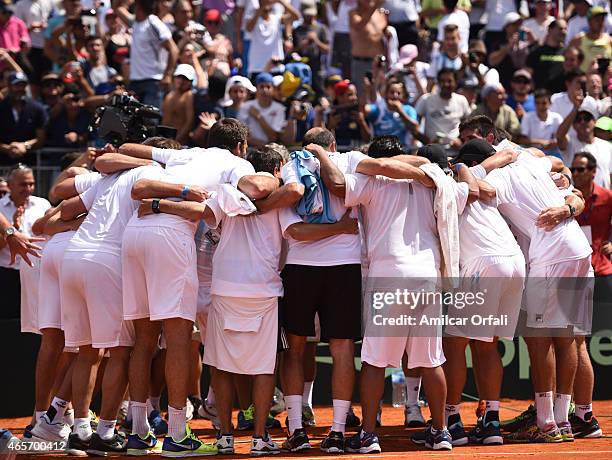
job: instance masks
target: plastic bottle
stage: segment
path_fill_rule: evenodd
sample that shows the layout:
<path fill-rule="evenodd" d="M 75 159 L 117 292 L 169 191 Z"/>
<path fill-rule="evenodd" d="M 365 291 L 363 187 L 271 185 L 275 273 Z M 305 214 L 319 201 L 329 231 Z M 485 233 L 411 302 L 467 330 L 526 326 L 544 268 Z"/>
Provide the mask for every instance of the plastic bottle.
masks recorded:
<path fill-rule="evenodd" d="M 395 371 L 391 374 L 392 388 L 392 403 L 393 407 L 404 407 L 406 399 L 406 384 L 405 377 L 403 371 L 400 369 Z"/>

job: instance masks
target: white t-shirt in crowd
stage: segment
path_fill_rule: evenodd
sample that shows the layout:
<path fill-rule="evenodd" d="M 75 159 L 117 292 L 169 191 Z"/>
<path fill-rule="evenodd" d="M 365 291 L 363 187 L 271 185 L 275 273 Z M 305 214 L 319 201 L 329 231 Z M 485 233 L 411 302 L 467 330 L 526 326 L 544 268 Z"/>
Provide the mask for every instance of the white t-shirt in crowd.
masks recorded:
<path fill-rule="evenodd" d="M 143 166 L 129 170 L 104 176 L 93 186 L 80 195 L 81 200 L 88 211 L 87 216 L 70 242 L 66 250 L 68 252 L 104 252 L 119 256 L 121 252 L 121 245 L 123 233 L 130 219 L 139 206 L 140 202 L 131 198 L 132 187 L 137 180 L 145 178 L 150 179 L 159 179 L 163 171 L 160 166 Z"/>
<path fill-rule="evenodd" d="M 587 152 L 592 154 L 595 158 L 597 162 L 596 174 L 594 180 L 598 185 L 609 190 L 611 185 L 610 176 L 612 173 L 612 145 L 608 141 L 595 137 L 593 143 L 589 144 L 581 141 L 575 136 L 570 136 L 567 148 L 563 154 L 563 160 L 565 165 L 569 167 L 572 163 L 575 154 L 579 152 Z"/>
<path fill-rule="evenodd" d="M 548 32 L 548 28 L 551 22 L 552 22 L 556 19 L 552 16 L 548 16 L 545 21 L 541 24 L 537 22 L 536 18 L 530 18 L 524 21 L 523 26 L 526 29 L 530 30 L 536 39 L 539 44 L 543 44 L 543 43 Z"/>
<path fill-rule="evenodd" d="M 209 191 L 215 191 L 220 184 L 232 184 L 235 188 L 242 177 L 255 174 L 252 164 L 222 148 L 196 149 L 185 150 L 153 149 L 154 157 L 158 158 L 166 164 L 166 168 L 158 180 L 173 184 L 197 185 L 205 188 Z M 136 214 L 129 220 L 128 227 L 165 227 L 180 231 L 193 237 L 198 224 L 178 216 L 164 213 L 159 213 L 138 218 Z M 188 160 L 189 155 L 193 155 L 192 159 Z"/>
<path fill-rule="evenodd" d="M 549 110 L 552 112 L 558 113 L 564 120 L 573 109 L 574 105 L 569 98 L 567 92 L 559 92 L 561 93 L 556 93 L 551 96 L 551 106 Z M 584 99 L 580 107 L 581 110 L 589 110 L 595 114 L 599 114 L 598 105 L 597 101 L 588 94 Z"/>
<path fill-rule="evenodd" d="M 516 6 L 514 1 L 504 0 L 487 0 L 485 7 L 486 20 L 485 25 L 485 30 L 490 31 L 502 31 L 506 14 L 512 12 L 516 12 Z"/>
<path fill-rule="evenodd" d="M 54 9 L 53 0 L 19 0 L 14 6 L 14 12 L 15 16 L 22 20 L 28 26 L 31 43 L 33 48 L 43 49 L 45 41 L 43 33 L 48 20 L 51 16 Z M 44 26 L 39 30 L 33 30 L 29 28 L 36 22 L 42 23 Z"/>
<path fill-rule="evenodd" d="M 447 24 L 456 24 L 458 28 L 460 37 L 460 49 L 462 53 L 466 53 L 468 50 L 468 45 L 470 30 L 470 20 L 468 14 L 464 11 L 455 9 L 456 10 L 446 15 L 439 21 L 438 26 L 437 40 L 441 43 L 444 38 L 444 29 Z"/>
<path fill-rule="evenodd" d="M 161 45 L 172 37 L 170 29 L 155 15 L 151 15 L 146 19 L 139 22 L 134 22 L 132 28 L 132 44 L 130 48 L 130 80 L 135 81 L 149 79 L 162 80 L 166 65 L 166 53 L 161 52 L 165 49 Z"/>
<path fill-rule="evenodd" d="M 588 21 L 586 16 L 575 15 L 568 21 L 567 26 L 567 32 L 565 42 L 566 47 L 575 36 L 582 32 L 586 32 L 588 29 Z"/>
<path fill-rule="evenodd" d="M 279 265 L 284 232 L 290 225 L 303 221 L 292 208 L 276 209 L 262 214 L 228 217 L 219 206 L 217 197 L 207 200 L 207 206 L 213 211 L 217 225 L 222 224 L 223 228 L 218 246 L 214 253 L 211 294 L 224 296 L 254 298 L 280 297 L 284 294 Z"/>
<path fill-rule="evenodd" d="M 449 100 L 440 98 L 438 92 L 434 92 L 421 97 L 417 103 L 416 108 L 418 115 L 424 119 L 424 131 L 426 136 L 433 142 L 439 134 L 443 134 L 449 138 L 455 138 L 459 136 L 458 128 L 460 121 L 471 113 L 471 109 L 467 100 L 464 96 L 453 92 Z"/>
<path fill-rule="evenodd" d="M 459 221 L 460 255 L 460 265 L 465 266 L 473 259 L 484 256 L 511 256 L 522 253 L 506 222 L 494 205 L 483 201 L 477 200 L 465 206 L 469 190 L 466 183 L 455 183 L 457 189 Z M 470 170 L 483 167 L 477 166 Z"/>
<path fill-rule="evenodd" d="M 248 73 L 263 72 L 269 60 L 273 57 L 284 59 L 282 16 L 282 11 L 272 9 L 267 20 L 259 17 L 254 27 L 251 31 L 250 44 L 248 56 Z"/>
<path fill-rule="evenodd" d="M 433 208 L 434 204 L 434 192 L 419 183 L 409 180 L 395 180 L 380 176 L 375 177 L 358 174 L 345 174 L 346 188 L 345 205 L 349 207 L 361 205 L 361 219 L 366 239 L 369 268 L 368 277 L 396 277 L 413 276 L 417 273 L 435 278 L 439 275 L 440 261 L 440 245 Z"/>
<path fill-rule="evenodd" d="M 359 235 L 341 234 L 316 241 L 298 241 L 288 237 L 288 251 L 286 264 L 290 264 L 314 266 L 330 266 L 361 263 L 361 249 Z M 354 151 L 343 153 L 330 153 L 330 158 L 343 174 L 354 173 L 359 162 L 368 157 L 360 152 Z M 330 193 L 329 197 L 330 213 L 336 220 L 340 220 L 347 210 L 342 200 Z M 290 161 L 281 168 L 281 174 L 284 184 L 299 183 L 294 162 Z M 351 217 L 357 217 L 356 213 Z"/>
<path fill-rule="evenodd" d="M 31 229 L 35 221 L 44 216 L 46 212 L 51 206 L 49 202 L 43 198 L 35 196 L 30 196 L 25 203 L 25 208 L 20 227 L 18 231 L 28 236 L 34 236 Z M 10 197 L 10 193 L 8 193 L 0 199 L 0 212 L 12 225 L 14 215 L 17 209 Z M 0 250 L 0 267 L 12 268 L 18 270 L 22 259 L 18 256 L 14 264 L 10 265 L 11 260 L 9 247 L 6 246 Z M 40 243 L 35 244 L 40 245 Z"/>
<path fill-rule="evenodd" d="M 525 113 L 521 121 L 521 134 L 531 139 L 539 139 L 550 140 L 555 139 L 558 128 L 563 121 L 563 117 L 559 114 L 549 110 L 546 119 L 543 121 L 538 117 L 537 112 L 529 112 Z"/>
<path fill-rule="evenodd" d="M 238 119 L 246 125 L 249 130 L 250 135 L 254 138 L 267 143 L 269 141 L 263 129 L 258 121 L 248 113 L 251 107 L 257 108 L 260 114 L 275 132 L 280 133 L 283 129 L 285 125 L 285 107 L 274 100 L 268 107 L 263 108 L 255 98 L 244 103 L 240 109 Z"/>
<path fill-rule="evenodd" d="M 550 265 L 560 262 L 587 257 L 592 251 L 587 239 L 574 218 L 566 219 L 549 232 L 536 227 L 536 219 L 545 208 L 563 206 L 565 202 L 564 197 L 572 192 L 558 190 L 549 175 L 552 165 L 548 157 L 537 158 L 527 153 L 520 153 L 517 161 L 502 168 L 493 170 L 485 177 L 485 181 L 496 188 L 496 200 L 499 211 L 522 233 L 531 239 L 529 251 L 529 267 Z"/>

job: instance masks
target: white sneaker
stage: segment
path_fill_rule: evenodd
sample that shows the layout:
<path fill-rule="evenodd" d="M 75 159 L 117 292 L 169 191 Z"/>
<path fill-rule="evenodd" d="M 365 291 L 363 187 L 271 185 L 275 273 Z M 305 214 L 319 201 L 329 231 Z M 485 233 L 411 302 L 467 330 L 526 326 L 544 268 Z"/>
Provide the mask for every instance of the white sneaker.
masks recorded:
<path fill-rule="evenodd" d="M 194 407 L 190 400 L 188 398 L 186 401 L 186 418 L 187 422 L 188 422 L 193 419 L 194 413 Z"/>
<path fill-rule="evenodd" d="M 202 404 L 198 409 L 198 413 L 200 417 L 212 422 L 214 428 L 218 430 L 220 429 L 220 422 L 216 408 L 213 404 L 209 404 L 207 399 L 205 399 Z"/>
<path fill-rule="evenodd" d="M 280 453 L 281 451 L 280 447 L 270 438 L 269 434 L 266 433 L 266 438 L 257 438 L 253 437 L 252 440 L 250 454 L 252 456 L 260 456 L 275 455 Z"/>
<path fill-rule="evenodd" d="M 36 425 L 31 431 L 32 441 L 67 442 L 71 431 L 69 425 L 62 423 L 51 423 L 45 413 L 37 421 Z"/>
<path fill-rule="evenodd" d="M 223 435 L 218 432 L 216 440 L 216 446 L 219 454 L 234 454 L 234 435 Z"/>
<path fill-rule="evenodd" d="M 417 404 L 413 404 L 415 405 L 410 405 L 405 407 L 405 411 L 404 412 L 405 416 L 405 420 L 404 425 L 407 427 L 425 427 L 426 423 L 421 411 L 421 407 Z"/>

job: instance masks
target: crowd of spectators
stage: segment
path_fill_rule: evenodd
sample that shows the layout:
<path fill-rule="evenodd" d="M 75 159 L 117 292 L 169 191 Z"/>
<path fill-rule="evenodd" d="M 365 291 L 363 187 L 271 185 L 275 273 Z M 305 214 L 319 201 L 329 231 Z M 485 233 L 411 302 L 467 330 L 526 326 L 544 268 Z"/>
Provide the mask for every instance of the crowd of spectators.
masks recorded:
<path fill-rule="evenodd" d="M 129 92 L 142 102 L 162 109 L 162 124 L 176 128 L 178 140 L 184 145 L 206 145 L 208 129 L 217 118 L 238 117 L 248 126 L 250 146 L 277 142 L 289 148 L 300 144 L 305 131 L 317 125 L 334 132 L 340 150 L 353 150 L 379 135 L 397 135 L 408 152 L 425 143 L 443 143 L 451 155 L 461 146 L 457 125 L 471 114 L 487 115 L 516 142 L 539 148 L 570 163 L 578 151 L 590 152 L 597 158 L 599 184 L 609 188 L 612 151 L 609 141 L 612 78 L 612 17 L 608 0 L 328 0 L 55 0 L 1 0 L 0 9 L 0 165 L 32 161 L 30 151 L 45 147 L 79 150 L 104 143 L 90 127 L 96 108 L 105 104 L 111 94 Z"/>

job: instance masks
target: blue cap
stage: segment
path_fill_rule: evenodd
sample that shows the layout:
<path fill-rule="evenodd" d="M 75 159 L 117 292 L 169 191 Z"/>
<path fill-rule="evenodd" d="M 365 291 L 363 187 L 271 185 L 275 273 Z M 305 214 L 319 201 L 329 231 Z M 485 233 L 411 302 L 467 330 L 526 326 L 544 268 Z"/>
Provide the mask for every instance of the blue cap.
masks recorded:
<path fill-rule="evenodd" d="M 273 77 L 270 73 L 266 72 L 261 72 L 263 73 L 258 74 L 255 82 L 256 86 L 262 83 L 268 83 L 273 84 Z"/>

